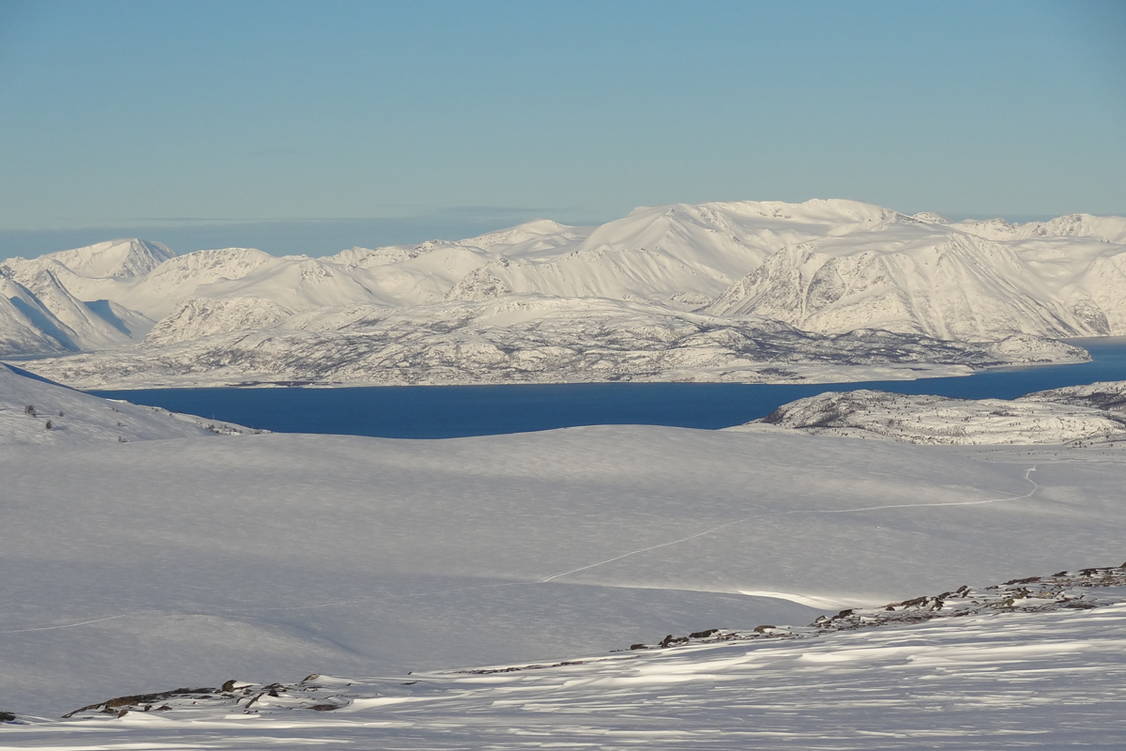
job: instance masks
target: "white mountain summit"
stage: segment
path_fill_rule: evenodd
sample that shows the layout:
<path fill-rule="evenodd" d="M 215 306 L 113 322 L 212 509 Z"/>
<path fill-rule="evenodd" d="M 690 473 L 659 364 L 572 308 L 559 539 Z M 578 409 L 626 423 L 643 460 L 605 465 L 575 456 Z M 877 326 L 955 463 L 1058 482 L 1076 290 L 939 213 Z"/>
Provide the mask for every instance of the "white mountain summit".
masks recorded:
<path fill-rule="evenodd" d="M 919 359 L 918 342 L 994 342 L 1008 338 L 1009 362 L 1038 360 L 1015 345 L 1044 349 L 1035 338 L 1126 334 L 1126 218 L 1077 215 L 1024 224 L 989 221 L 952 222 L 927 212 L 911 216 L 870 204 L 832 198 L 796 204 L 752 201 L 644 207 L 598 227 L 570 227 L 545 219 L 467 239 L 368 249 L 354 248 L 329 257 L 275 256 L 255 249 L 227 248 L 176 255 L 164 246 L 136 240 L 116 241 L 0 264 L 0 356 L 92 352 L 75 362 L 40 361 L 35 367 L 88 384 L 120 383 L 121 363 L 191 359 L 186 352 L 227 352 L 222 361 L 231 376 L 241 368 L 233 350 L 254 361 L 241 370 L 258 377 L 291 372 L 297 350 L 315 352 L 319 342 L 339 355 L 348 350 L 359 359 L 301 377 L 382 383 L 387 367 L 370 368 L 374 352 L 381 362 L 420 363 L 424 351 L 474 352 L 481 335 L 505 355 L 496 362 L 538 362 L 531 380 L 573 380 L 578 359 L 559 354 L 560 349 L 606 351 L 607 368 L 583 377 L 771 380 L 766 363 L 780 359 L 778 347 L 732 345 L 728 331 L 792 329 L 831 337 L 859 330 L 883 330 L 913 352 L 910 363 L 952 363 L 937 354 Z M 567 333 L 615 323 L 628 315 L 631 330 L 651 330 L 643 358 L 597 334 L 577 343 Z M 496 382 L 510 377 L 456 358 L 447 371 L 414 373 L 415 382 Z M 685 346 L 677 331 L 702 327 L 710 338 L 703 342 L 693 333 L 693 357 L 670 353 Z M 795 335 L 785 358 L 791 365 L 810 352 L 807 341 Z M 866 365 L 905 367 L 892 346 Z M 506 307 L 524 310 L 518 321 L 496 324 L 495 312 Z M 1073 358 L 1076 353 L 1055 346 L 1047 356 Z M 986 358 L 974 356 L 956 363 L 978 367 Z M 233 349 L 223 336 L 244 342 Z"/>

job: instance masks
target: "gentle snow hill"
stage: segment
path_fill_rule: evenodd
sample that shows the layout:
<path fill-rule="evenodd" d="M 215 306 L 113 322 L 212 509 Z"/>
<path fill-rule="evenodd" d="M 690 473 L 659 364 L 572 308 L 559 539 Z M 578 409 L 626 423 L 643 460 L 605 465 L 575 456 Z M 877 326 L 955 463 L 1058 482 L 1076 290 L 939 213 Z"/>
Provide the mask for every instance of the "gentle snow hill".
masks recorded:
<path fill-rule="evenodd" d="M 234 434 L 253 431 L 232 424 L 169 412 L 165 410 L 95 397 L 52 382 L 13 366 L 0 363 L 0 446 L 6 451 L 17 445 L 44 445 L 76 447 L 104 441 L 131 441 L 191 437 L 222 434 Z"/>
<path fill-rule="evenodd" d="M 1040 392 L 1014 400 L 989 399 L 971 400 L 929 395 L 909 395 L 867 390 L 844 392 L 827 392 L 783 405 L 767 416 L 730 430 L 783 429 L 818 435 L 895 440 L 919 444 L 952 445 L 1007 444 L 1054 444 L 1126 441 L 1126 413 L 1109 411 L 1100 405 L 1122 406 L 1126 385 L 1124 381 Z"/>
<path fill-rule="evenodd" d="M 265 681 L 317 672 L 375 675 L 451 667 L 567 658 L 709 627 L 810 623 L 820 610 L 882 604 L 925 592 L 1120 559 L 1126 532 L 1126 452 L 1116 449 L 930 447 L 807 436 L 637 427 L 590 427 L 519 435 L 428 441 L 269 434 L 232 440 L 194 439 L 113 443 L 61 451 L 15 446 L 0 451 L 5 542 L 1 548 L 0 709 L 17 712 L 60 713 L 105 697 L 240 678 Z"/>
<path fill-rule="evenodd" d="M 1085 351 L 1061 342 L 1023 335 L 998 342 L 951 342 L 915 335 L 863 330 L 835 336 L 814 336 L 773 320 L 750 317 L 731 319 L 681 312 L 650 304 L 602 299 L 510 295 L 476 302 L 451 302 L 408 308 L 365 305 L 292 315 L 262 299 L 193 300 L 154 327 L 142 349 L 34 361 L 33 369 L 58 381 L 90 388 L 286 382 L 412 385 L 425 384 L 658 381 L 765 382 L 823 382 L 968 374 L 977 367 L 1087 360 Z M 245 321 L 261 327 L 243 330 Z"/>

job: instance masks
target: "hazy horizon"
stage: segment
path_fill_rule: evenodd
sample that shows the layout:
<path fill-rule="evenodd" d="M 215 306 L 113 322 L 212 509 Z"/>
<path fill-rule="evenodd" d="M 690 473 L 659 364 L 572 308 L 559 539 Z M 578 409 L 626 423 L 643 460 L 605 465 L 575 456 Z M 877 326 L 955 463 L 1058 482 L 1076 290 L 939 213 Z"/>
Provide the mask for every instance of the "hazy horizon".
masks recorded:
<path fill-rule="evenodd" d="M 282 220 L 195 218 L 154 219 L 116 225 L 47 229 L 0 229 L 0 260 L 11 257 L 32 257 L 56 251 L 82 247 L 109 240 L 134 237 L 163 243 L 179 253 L 205 249 L 231 247 L 252 247 L 277 255 L 304 254 L 316 257 L 332 254 L 351 247 L 376 247 L 424 242 L 430 240 L 458 240 L 505 228 L 535 219 L 549 219 L 572 225 L 597 225 L 618 217 L 585 218 L 539 210 L 510 208 L 494 213 L 453 211 L 426 216 L 367 218 L 305 218 Z M 987 213 L 959 214 L 935 212 L 951 220 L 1000 218 L 1013 223 L 1050 219 L 1059 214 L 1000 215 Z M 908 214 L 930 209 L 904 210 Z"/>
<path fill-rule="evenodd" d="M 284 253 L 470 235 L 539 216 L 589 224 L 623 215 L 634 206 L 749 198 L 798 202 L 812 196 L 846 197 L 904 210 L 1015 218 L 1073 213 L 1126 214 L 1126 46 L 1126 4 L 1109 0 L 918 3 L 754 2 L 576 2 L 558 5 L 501 2 L 384 4 L 344 1 L 315 5 L 295 0 L 145 4 L 116 0 L 93 4 L 0 0 L 0 82 L 6 109 L 0 120 L 0 157 L 8 179 L 0 182 L 0 255 L 37 253 L 123 235 L 153 237 L 183 249 L 217 245 L 253 245 Z"/>

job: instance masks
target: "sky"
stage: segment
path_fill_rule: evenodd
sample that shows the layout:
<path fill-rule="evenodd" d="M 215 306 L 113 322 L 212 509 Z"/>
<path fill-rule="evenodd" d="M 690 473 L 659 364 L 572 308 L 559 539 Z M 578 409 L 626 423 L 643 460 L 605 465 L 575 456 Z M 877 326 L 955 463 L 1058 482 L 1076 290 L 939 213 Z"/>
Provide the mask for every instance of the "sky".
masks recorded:
<path fill-rule="evenodd" d="M 254 246 L 274 252 L 324 254 L 344 248 L 467 236 L 537 217 L 586 224 L 610 220 L 639 205 L 716 200 L 803 200 L 814 197 L 850 197 L 906 211 L 931 210 L 950 216 L 1044 217 L 1074 212 L 1126 215 L 1126 2 L 1120 0 L 889 2 L 616 1 L 332 2 L 75 2 L 0 0 L 0 256 L 35 254 L 127 235 L 165 241 L 181 252 L 203 247 Z"/>

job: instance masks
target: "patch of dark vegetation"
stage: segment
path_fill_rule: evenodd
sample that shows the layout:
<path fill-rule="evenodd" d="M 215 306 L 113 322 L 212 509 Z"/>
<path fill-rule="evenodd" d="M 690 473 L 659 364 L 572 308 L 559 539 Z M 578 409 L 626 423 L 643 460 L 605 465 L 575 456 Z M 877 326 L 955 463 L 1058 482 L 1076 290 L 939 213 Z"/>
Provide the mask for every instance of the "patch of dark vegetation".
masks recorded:
<path fill-rule="evenodd" d="M 154 703 L 174 697 L 178 698 L 200 696 L 206 696 L 216 693 L 219 689 L 211 688 L 180 688 L 174 690 L 144 694 L 121 696 L 79 708 L 63 715 L 63 719 L 88 711 L 122 715 L 117 710 L 123 707 L 148 711 Z"/>
<path fill-rule="evenodd" d="M 86 715 L 111 715 L 119 718 L 130 712 L 162 712 L 195 707 L 206 707 L 218 704 L 241 708 L 245 714 L 255 714 L 258 710 L 255 705 L 270 703 L 273 708 L 302 709 L 328 712 L 348 705 L 348 700 L 334 698 L 330 703 L 314 694 L 323 687 L 308 683 L 321 676 L 312 674 L 293 686 L 281 683 L 261 684 L 227 680 L 218 688 L 184 688 L 167 691 L 118 697 L 79 708 L 63 715 L 64 719 Z"/>

